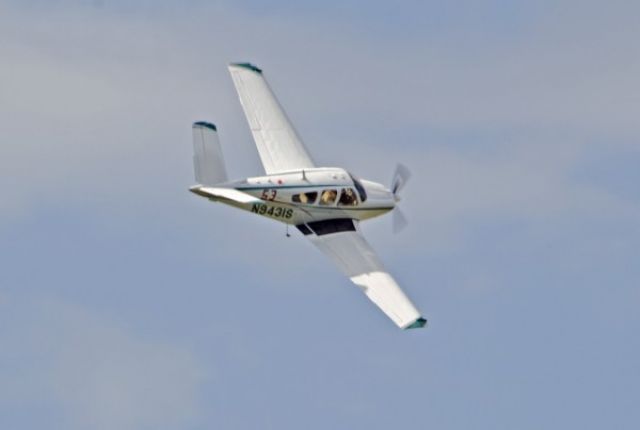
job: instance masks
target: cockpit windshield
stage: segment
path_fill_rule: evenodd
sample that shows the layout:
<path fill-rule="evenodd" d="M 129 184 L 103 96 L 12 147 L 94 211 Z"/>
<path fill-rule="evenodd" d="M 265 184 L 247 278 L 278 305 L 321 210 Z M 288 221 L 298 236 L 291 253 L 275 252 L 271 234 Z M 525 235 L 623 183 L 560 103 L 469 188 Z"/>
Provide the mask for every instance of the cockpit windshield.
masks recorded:
<path fill-rule="evenodd" d="M 367 198 L 367 195 L 364 187 L 359 180 L 349 173 L 349 175 L 353 181 L 356 189 L 360 197 L 361 202 L 365 202 Z"/>

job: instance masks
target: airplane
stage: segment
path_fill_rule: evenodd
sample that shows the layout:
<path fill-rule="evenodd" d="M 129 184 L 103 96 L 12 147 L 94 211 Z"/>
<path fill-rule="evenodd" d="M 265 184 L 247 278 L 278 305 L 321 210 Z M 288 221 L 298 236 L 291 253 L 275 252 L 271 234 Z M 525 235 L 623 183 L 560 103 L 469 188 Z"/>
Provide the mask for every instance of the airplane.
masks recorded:
<path fill-rule="evenodd" d="M 395 210 L 394 229 L 399 230 L 407 223 L 396 207 L 400 192 L 411 175 L 406 167 L 398 164 L 390 190 L 378 183 L 358 178 L 345 169 L 334 167 L 317 167 L 267 82 L 261 69 L 250 63 L 231 63 L 228 67 L 266 174 L 239 180 L 229 181 L 216 126 L 210 122 L 200 121 L 192 125 L 196 185 L 190 187 L 190 191 L 209 200 L 226 204 L 285 224 L 294 226 L 319 249 L 333 261 L 340 271 L 362 290 L 399 328 L 408 329 L 425 327 L 427 322 L 387 271 L 361 232 L 360 222 Z"/>

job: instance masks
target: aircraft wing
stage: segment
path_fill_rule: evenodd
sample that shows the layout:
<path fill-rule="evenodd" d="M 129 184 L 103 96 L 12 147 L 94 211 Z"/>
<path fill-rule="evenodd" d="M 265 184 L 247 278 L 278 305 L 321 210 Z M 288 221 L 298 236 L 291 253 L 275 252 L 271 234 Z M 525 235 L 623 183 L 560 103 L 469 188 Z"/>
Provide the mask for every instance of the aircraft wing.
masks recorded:
<path fill-rule="evenodd" d="M 351 219 L 312 222 L 298 227 L 306 237 L 334 262 L 342 273 L 349 277 L 352 282 L 361 288 L 368 298 L 372 301 L 397 325 L 403 329 L 424 327 L 426 321 L 386 270 L 380 260 Z"/>
<path fill-rule="evenodd" d="M 236 63 L 229 65 L 229 70 L 254 139 L 265 171 L 268 174 L 290 170 L 294 170 L 314 167 L 314 163 L 296 131 L 290 122 L 285 112 L 270 88 L 260 69 L 248 63 Z"/>

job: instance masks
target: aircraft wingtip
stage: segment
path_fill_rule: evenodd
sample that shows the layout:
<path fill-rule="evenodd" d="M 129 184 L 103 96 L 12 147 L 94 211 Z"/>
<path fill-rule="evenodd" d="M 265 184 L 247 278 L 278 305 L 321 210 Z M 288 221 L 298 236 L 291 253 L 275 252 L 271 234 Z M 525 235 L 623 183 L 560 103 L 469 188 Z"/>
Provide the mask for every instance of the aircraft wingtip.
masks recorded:
<path fill-rule="evenodd" d="M 242 68 L 246 69 L 262 74 L 262 70 L 253 64 L 248 62 L 239 62 L 235 63 L 230 63 L 230 66 L 233 66 Z"/>
<path fill-rule="evenodd" d="M 404 328 L 407 329 L 412 329 L 425 327 L 427 325 L 427 321 L 425 318 L 421 317 L 420 317 L 413 322 L 413 323 L 406 327 Z"/>

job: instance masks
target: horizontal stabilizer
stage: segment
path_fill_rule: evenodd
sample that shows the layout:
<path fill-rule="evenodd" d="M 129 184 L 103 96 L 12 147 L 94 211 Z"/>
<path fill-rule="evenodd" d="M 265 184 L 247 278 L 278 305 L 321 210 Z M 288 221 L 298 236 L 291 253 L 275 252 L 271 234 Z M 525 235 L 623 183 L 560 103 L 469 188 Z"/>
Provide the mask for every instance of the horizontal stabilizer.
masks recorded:
<path fill-rule="evenodd" d="M 262 200 L 248 194 L 232 188 L 206 187 L 198 186 L 190 187 L 190 191 L 201 196 L 217 200 L 226 200 L 244 204 L 258 202 Z"/>

